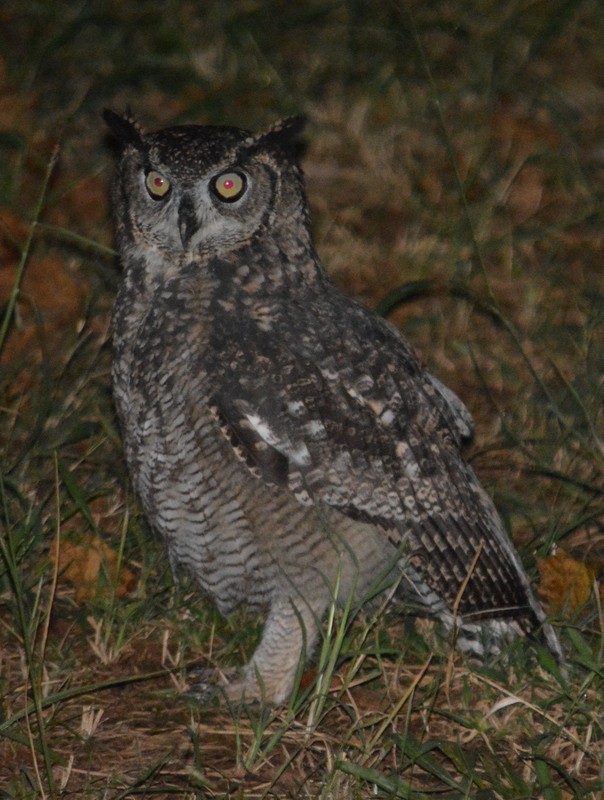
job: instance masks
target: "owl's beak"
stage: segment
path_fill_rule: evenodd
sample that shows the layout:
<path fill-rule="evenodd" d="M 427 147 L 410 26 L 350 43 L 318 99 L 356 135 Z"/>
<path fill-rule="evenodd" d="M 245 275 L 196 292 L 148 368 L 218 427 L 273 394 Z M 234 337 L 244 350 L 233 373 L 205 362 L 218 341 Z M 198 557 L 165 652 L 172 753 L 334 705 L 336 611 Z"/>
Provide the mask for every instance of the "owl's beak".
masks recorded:
<path fill-rule="evenodd" d="M 178 209 L 178 224 L 181 241 L 184 249 L 186 249 L 193 235 L 198 228 L 199 224 L 195 211 L 195 207 L 192 198 L 188 195 L 184 195 L 181 200 Z"/>

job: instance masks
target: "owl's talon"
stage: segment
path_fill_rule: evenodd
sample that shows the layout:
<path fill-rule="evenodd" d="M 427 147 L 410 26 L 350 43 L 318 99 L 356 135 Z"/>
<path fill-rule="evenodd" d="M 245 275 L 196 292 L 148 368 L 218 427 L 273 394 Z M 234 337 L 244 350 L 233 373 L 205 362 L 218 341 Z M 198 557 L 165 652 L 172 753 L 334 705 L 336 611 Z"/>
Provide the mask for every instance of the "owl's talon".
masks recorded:
<path fill-rule="evenodd" d="M 204 666 L 206 667 L 192 667 L 187 672 L 187 677 L 189 684 L 184 693 L 185 696 L 194 699 L 200 703 L 205 704 L 215 700 L 220 697 L 220 673 L 216 668 Z"/>

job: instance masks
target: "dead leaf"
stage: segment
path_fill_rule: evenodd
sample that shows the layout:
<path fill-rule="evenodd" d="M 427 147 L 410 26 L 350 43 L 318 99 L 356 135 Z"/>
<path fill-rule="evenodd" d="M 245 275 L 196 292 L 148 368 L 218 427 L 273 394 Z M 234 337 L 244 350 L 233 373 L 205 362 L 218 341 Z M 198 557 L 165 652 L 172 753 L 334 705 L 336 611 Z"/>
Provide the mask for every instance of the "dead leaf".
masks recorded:
<path fill-rule="evenodd" d="M 541 205 L 544 193 L 545 173 L 541 167 L 529 163 L 524 165 L 516 177 L 509 190 L 507 201 L 507 205 L 514 223 L 521 224 L 537 213 Z"/>
<path fill-rule="evenodd" d="M 551 611 L 556 614 L 562 614 L 566 617 L 572 617 L 586 605 L 590 598 L 594 583 L 602 569 L 602 561 L 591 561 L 581 562 L 571 557 L 562 548 L 555 555 L 542 559 L 537 559 L 537 564 L 540 576 L 540 587 L 539 592 Z"/>
<path fill-rule="evenodd" d="M 508 96 L 502 96 L 497 107 L 494 112 L 492 129 L 494 138 L 499 144 L 503 156 L 509 156 L 511 152 L 522 161 L 540 150 L 544 145 L 553 148 L 559 147 L 560 141 L 560 133 L 556 130 L 553 118 L 545 111 L 535 114 L 534 110 L 523 107 L 522 103 Z"/>
<path fill-rule="evenodd" d="M 0 358 L 2 366 L 18 368 L 26 364 L 37 364 L 60 350 L 59 345 L 66 336 L 75 336 L 84 316 L 89 287 L 74 263 L 54 254 L 49 254 L 39 257 L 34 254 L 28 261 L 20 286 L 13 321 Z M 0 306 L 7 303 L 17 279 L 20 253 L 27 235 L 28 226 L 14 214 L 5 210 L 0 210 Z M 11 382 L 10 395 L 25 394 L 31 383 L 35 381 L 37 374 L 34 370 L 20 368 Z"/>
<path fill-rule="evenodd" d="M 136 586 L 138 580 L 135 574 L 123 565 L 118 571 L 118 553 L 98 537 L 91 537 L 81 543 L 62 541 L 58 560 L 59 582 L 70 582 L 75 588 L 75 599 L 77 603 L 100 596 L 107 596 L 115 590 L 115 595 L 121 597 L 131 592 Z"/>

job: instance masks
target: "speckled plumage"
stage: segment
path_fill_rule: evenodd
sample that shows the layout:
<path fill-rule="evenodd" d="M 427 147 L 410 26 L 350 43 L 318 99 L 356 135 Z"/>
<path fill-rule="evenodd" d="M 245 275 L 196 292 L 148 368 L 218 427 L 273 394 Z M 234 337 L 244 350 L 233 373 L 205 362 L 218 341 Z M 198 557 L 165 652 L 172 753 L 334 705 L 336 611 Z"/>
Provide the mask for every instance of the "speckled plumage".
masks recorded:
<path fill-rule="evenodd" d="M 283 702 L 290 692 L 301 653 L 313 650 L 323 616 L 337 589 L 340 603 L 352 594 L 359 603 L 376 581 L 399 578 L 403 594 L 461 631 L 467 648 L 480 650 L 477 621 L 494 620 L 487 628 L 498 634 L 512 629 L 537 634 L 559 657 L 559 643 L 531 592 L 526 575 L 491 502 L 460 450 L 472 431 L 472 419 L 460 400 L 424 369 L 405 340 L 391 325 L 337 291 L 325 276 L 313 248 L 302 177 L 293 152 L 301 121 L 289 120 L 256 137 L 234 128 L 183 126 L 145 135 L 131 119 L 106 112 L 104 116 L 123 147 L 114 193 L 117 239 L 124 272 L 113 316 L 114 388 L 130 471 L 150 523 L 165 539 L 172 564 L 188 568 L 224 614 L 242 604 L 265 613 L 264 635 L 250 663 L 226 689 L 230 697 Z"/>

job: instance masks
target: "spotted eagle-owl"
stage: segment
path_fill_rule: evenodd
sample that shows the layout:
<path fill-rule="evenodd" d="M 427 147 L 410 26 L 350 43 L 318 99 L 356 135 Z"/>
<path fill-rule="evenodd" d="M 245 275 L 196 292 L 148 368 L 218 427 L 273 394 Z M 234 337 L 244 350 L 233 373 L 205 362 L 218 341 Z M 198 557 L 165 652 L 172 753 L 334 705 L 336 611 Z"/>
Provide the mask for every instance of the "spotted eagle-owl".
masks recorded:
<path fill-rule="evenodd" d="M 172 565 L 188 569 L 225 615 L 242 604 L 265 615 L 264 634 L 248 665 L 224 690 L 230 698 L 284 702 L 292 689 L 300 658 L 311 653 L 331 601 L 360 603 L 376 585 L 396 581 L 407 601 L 444 620 L 465 648 L 480 652 L 491 633 L 492 643 L 511 630 L 537 635 L 559 657 L 559 643 L 531 591 L 526 575 L 493 505 L 460 450 L 472 431 L 472 417 L 457 396 L 423 368 L 407 342 L 393 326 L 338 291 L 327 279 L 313 247 L 302 175 L 294 153 L 303 122 L 291 118 L 256 136 L 236 128 L 184 125 L 146 134 L 132 118 L 105 111 L 105 120 L 123 148 L 113 195 L 118 247 L 124 271 L 113 315 L 114 389 L 130 472 L 151 525 L 164 537 Z"/>

